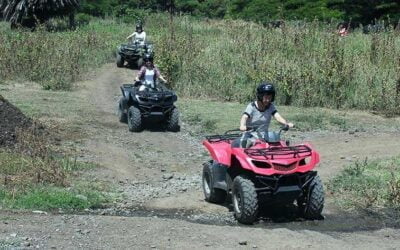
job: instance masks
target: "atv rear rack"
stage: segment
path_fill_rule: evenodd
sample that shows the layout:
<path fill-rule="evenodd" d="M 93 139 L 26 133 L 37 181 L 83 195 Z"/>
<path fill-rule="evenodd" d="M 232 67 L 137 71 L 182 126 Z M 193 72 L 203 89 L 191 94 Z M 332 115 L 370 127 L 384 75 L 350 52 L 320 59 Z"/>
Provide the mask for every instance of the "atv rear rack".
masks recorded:
<path fill-rule="evenodd" d="M 292 157 L 295 158 L 311 156 L 312 152 L 312 149 L 305 145 L 297 145 L 299 146 L 281 147 L 282 146 L 276 147 L 272 147 L 260 149 L 252 149 L 252 148 L 243 150 L 245 153 L 250 156 L 262 156 L 266 158 L 267 159 L 274 159 L 275 156 L 280 157 L 288 156 L 293 155 Z"/>
<path fill-rule="evenodd" d="M 206 136 L 207 141 L 209 141 L 211 143 L 215 143 L 223 141 L 230 141 L 241 137 L 242 135 L 242 133 L 228 133 L 231 131 L 229 131 L 222 135 L 214 135 Z"/>

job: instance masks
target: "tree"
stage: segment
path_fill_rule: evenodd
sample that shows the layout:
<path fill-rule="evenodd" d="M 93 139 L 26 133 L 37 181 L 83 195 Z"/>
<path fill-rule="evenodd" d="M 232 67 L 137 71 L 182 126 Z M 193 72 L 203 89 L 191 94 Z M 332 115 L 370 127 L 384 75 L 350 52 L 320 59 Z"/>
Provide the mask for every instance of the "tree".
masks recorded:
<path fill-rule="evenodd" d="M 120 4 L 118 0 L 81 0 L 79 11 L 93 16 L 98 16 L 103 17 L 107 15 L 112 15 L 113 13 L 113 9 Z"/>
<path fill-rule="evenodd" d="M 34 27 L 38 23 L 44 22 L 52 17 L 59 16 L 63 16 L 70 15 L 70 19 L 73 19 L 73 13 L 75 9 L 79 6 L 79 0 L 0 0 L 0 5 L 3 16 L 5 20 L 10 22 L 13 27 L 20 25 L 28 27 Z"/>
<path fill-rule="evenodd" d="M 347 19 L 351 19 L 353 23 L 358 24 L 364 24 L 364 25 L 372 23 L 376 20 L 384 18 L 389 18 L 395 23 L 399 22 L 400 16 L 400 2 L 397 0 L 329 0 L 328 5 L 331 9 L 335 9 L 339 10 L 343 12 Z"/>
<path fill-rule="evenodd" d="M 280 19 L 305 19 L 312 20 L 316 18 L 322 20 L 328 20 L 332 18 L 340 18 L 343 14 L 338 10 L 328 8 L 328 0 L 285 0 L 287 1 L 279 0 L 232 0 L 228 8 L 229 17 L 246 19 L 265 23 L 269 21 Z"/>

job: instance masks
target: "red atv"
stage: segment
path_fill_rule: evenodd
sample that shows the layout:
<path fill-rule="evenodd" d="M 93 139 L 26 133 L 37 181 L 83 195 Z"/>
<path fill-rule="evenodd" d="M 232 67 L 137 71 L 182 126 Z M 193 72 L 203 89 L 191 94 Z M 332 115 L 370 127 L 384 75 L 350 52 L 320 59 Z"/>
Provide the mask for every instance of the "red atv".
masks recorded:
<path fill-rule="evenodd" d="M 203 143 L 213 159 L 204 164 L 202 182 L 205 199 L 210 202 L 217 203 L 225 202 L 227 194 L 231 194 L 235 218 L 242 224 L 252 224 L 258 217 L 259 210 L 262 205 L 281 205 L 292 204 L 296 200 L 300 215 L 307 219 L 319 219 L 324 205 L 324 192 L 322 182 L 314 169 L 319 162 L 319 155 L 309 144 L 289 145 L 289 141 L 280 140 L 281 131 L 288 131 L 288 126 L 281 128 L 279 132 L 266 132 L 264 126 L 241 133 L 237 130 L 231 130 L 222 135 L 207 136 Z"/>

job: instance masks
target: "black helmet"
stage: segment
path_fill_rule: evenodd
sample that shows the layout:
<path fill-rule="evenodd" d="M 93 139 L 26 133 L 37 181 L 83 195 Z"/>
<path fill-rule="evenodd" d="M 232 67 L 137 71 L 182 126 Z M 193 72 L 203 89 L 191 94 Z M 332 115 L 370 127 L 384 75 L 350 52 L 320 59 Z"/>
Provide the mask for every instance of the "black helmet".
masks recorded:
<path fill-rule="evenodd" d="M 266 82 L 262 82 L 257 88 L 257 99 L 262 102 L 263 96 L 268 94 L 272 95 L 272 99 L 271 102 L 273 102 L 274 101 L 276 92 L 274 86 L 270 83 Z"/>
<path fill-rule="evenodd" d="M 146 63 L 148 61 L 153 62 L 153 58 L 154 59 L 152 54 L 147 53 L 147 54 L 144 55 L 143 59 Z"/>
<path fill-rule="evenodd" d="M 136 31 L 141 30 L 142 32 L 143 28 L 141 23 L 137 23 L 139 24 L 136 24 Z"/>

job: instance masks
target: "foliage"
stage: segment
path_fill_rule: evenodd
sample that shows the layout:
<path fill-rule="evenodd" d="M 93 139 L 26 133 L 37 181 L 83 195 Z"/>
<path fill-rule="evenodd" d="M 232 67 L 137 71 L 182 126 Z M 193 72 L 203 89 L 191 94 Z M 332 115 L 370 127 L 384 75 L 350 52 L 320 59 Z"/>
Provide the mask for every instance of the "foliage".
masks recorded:
<path fill-rule="evenodd" d="M 34 127 L 27 130 L 18 130 L 17 135 L 17 147 L 13 150 L 0 149 L 0 207 L 32 209 L 81 209 L 98 207 L 108 199 L 98 190 L 94 190 L 94 186 L 89 183 L 86 186 L 74 185 L 71 189 L 70 176 L 75 174 L 75 172 L 95 167 L 94 164 L 79 162 L 66 156 L 58 154 L 54 151 L 47 136 L 43 131 Z"/>
<path fill-rule="evenodd" d="M 47 32 L 43 26 L 35 32 L 26 32 L 21 30 L 13 31 L 4 25 L 0 25 L 0 30 L 2 34 L 0 37 L 0 78 L 7 79 L 23 78 L 29 80 L 39 82 L 45 89 L 70 89 L 75 81 L 90 68 L 100 65 L 111 60 L 115 49 L 120 42 L 121 37 L 127 36 L 123 29 L 118 25 L 105 21 L 98 22 L 82 27 L 76 31 L 60 33 Z"/>
<path fill-rule="evenodd" d="M 84 13 L 78 13 L 75 18 L 76 23 L 78 26 L 82 26 L 87 25 L 89 24 L 92 18 L 93 17 L 89 15 Z"/>
<path fill-rule="evenodd" d="M 167 77 L 171 86 L 178 91 L 181 96 L 194 97 L 205 97 L 227 101 L 246 102 L 253 99 L 255 86 L 262 80 L 274 81 L 278 89 L 277 104 L 312 107 L 317 106 L 332 108 L 353 108 L 379 111 L 384 114 L 391 115 L 399 114 L 398 106 L 400 102 L 400 80 L 398 59 L 400 55 L 398 31 L 391 29 L 379 34 L 365 34 L 356 30 L 346 37 L 338 37 L 335 32 L 336 26 L 314 21 L 310 23 L 287 21 L 281 28 L 275 29 L 252 23 L 239 21 L 198 20 L 188 16 L 174 17 L 163 14 L 153 14 L 146 19 L 146 30 L 155 45 L 156 63 Z M 132 27 L 107 20 L 98 20 L 73 32 L 51 33 L 42 30 L 34 33 L 8 30 L 4 28 L 0 40 L 0 79 L 14 79 L 18 77 L 39 82 L 47 89 L 70 89 L 75 81 L 89 69 L 111 60 L 115 49 L 132 30 Z"/>
<path fill-rule="evenodd" d="M 0 0 L 0 11 L 3 12 L 6 21 L 10 21 L 12 25 L 22 24 L 23 26 L 34 27 L 36 22 L 42 22 L 47 20 L 51 18 L 51 17 L 67 15 L 73 12 L 79 5 L 79 0 Z"/>
<path fill-rule="evenodd" d="M 400 19 L 400 2 L 395 0 L 334 0 L 330 0 L 328 6 L 328 7 L 332 9 L 336 9 L 343 12 L 345 18 L 357 24 L 368 24 L 373 23 L 377 20 L 382 19 L 387 19 L 390 23 L 396 24 Z"/>
<path fill-rule="evenodd" d="M 89 15 L 101 17 L 104 17 L 108 15 L 113 15 L 112 10 L 118 5 L 118 1 L 116 0 L 82 0 L 81 3 L 79 10 L 81 12 Z"/>
<path fill-rule="evenodd" d="M 316 18 L 320 20 L 328 20 L 332 18 L 337 18 L 341 17 L 341 13 L 336 10 L 332 10 L 327 7 L 327 0 L 312 1 L 294 0 L 287 1 L 271 0 L 267 1 L 261 0 L 254 0 L 250 1 L 240 0 L 233 0 L 229 6 L 228 12 L 231 17 L 260 22 L 265 23 L 272 20 L 283 19 L 305 19 L 312 20 Z"/>
<path fill-rule="evenodd" d="M 89 208 L 98 208 L 103 206 L 102 204 L 108 201 L 108 198 L 101 193 L 97 191 L 89 189 L 84 190 L 74 189 L 68 190 L 56 187 L 38 185 L 40 186 L 34 186 L 21 190 L 11 190 L 3 189 L 0 185 L 0 205 L 7 208 L 28 209 L 53 210 L 55 209 L 74 210 L 81 210 Z"/>
<path fill-rule="evenodd" d="M 140 0 L 102 0 L 98 1 L 90 0 L 83 0 L 79 11 L 92 15 L 98 16 L 115 15 L 119 17 L 124 16 L 130 16 L 129 12 L 136 10 L 163 11 L 167 10 L 176 13 L 185 13 L 196 16 L 219 18 L 229 18 L 249 20 L 266 24 L 272 21 L 281 20 L 307 20 L 311 21 L 315 19 L 328 21 L 334 19 L 352 21 L 353 24 L 369 24 L 381 19 L 389 19 L 392 24 L 397 23 L 400 17 L 400 3 L 395 0 L 370 0 L 366 1 L 360 0 L 314 0 L 310 1 L 298 0 L 290 0 L 286 1 L 276 0 L 167 0 L 150 0 L 146 1 Z"/>
<path fill-rule="evenodd" d="M 380 212 L 384 212 L 388 209 L 393 209 L 399 212 L 400 210 L 400 177 L 399 173 L 400 157 L 394 157 L 394 158 L 381 161 L 371 160 L 358 161 L 344 169 L 341 173 L 329 182 L 328 189 L 333 195 L 337 203 L 343 207 L 349 209 L 359 209 Z"/>
<path fill-rule="evenodd" d="M 397 108 L 400 102 L 400 80 L 398 60 L 400 56 L 400 42 L 398 33 L 394 30 L 379 34 L 366 35 L 356 31 L 344 38 L 337 36 L 334 27 L 315 21 L 311 23 L 295 22 L 286 22 L 286 25 L 278 29 L 267 28 L 256 24 L 237 21 L 197 21 L 188 17 L 179 17 L 170 21 L 166 20 L 168 31 L 163 30 L 157 24 L 150 26 L 156 36 L 156 47 L 157 61 L 170 79 L 174 88 L 186 96 L 215 98 L 220 100 L 246 102 L 253 99 L 255 86 L 262 80 L 268 80 L 276 84 L 278 89 L 278 103 L 287 105 L 308 106 L 320 106 L 334 108 L 353 108 L 375 110 L 391 115 L 400 113 Z"/>
<path fill-rule="evenodd" d="M 333 131 L 337 132 L 348 131 L 365 131 L 371 134 L 378 129 L 380 131 L 392 131 L 400 128 L 400 120 L 395 118 L 385 118 L 365 112 L 356 111 L 352 112 L 346 111 L 338 111 L 329 109 L 312 107 L 308 108 L 277 105 L 278 110 L 286 119 L 295 123 L 296 127 L 288 133 L 290 135 L 298 131 L 304 132 L 309 131 Z M 239 127 L 239 121 L 247 104 L 243 104 L 234 102 L 225 102 L 210 100 L 203 100 L 180 98 L 177 103 L 182 115 L 182 121 L 190 126 L 189 132 L 196 134 L 213 134 L 222 133 Z M 280 126 L 276 121 L 272 121 L 270 130 L 277 130 Z"/>

